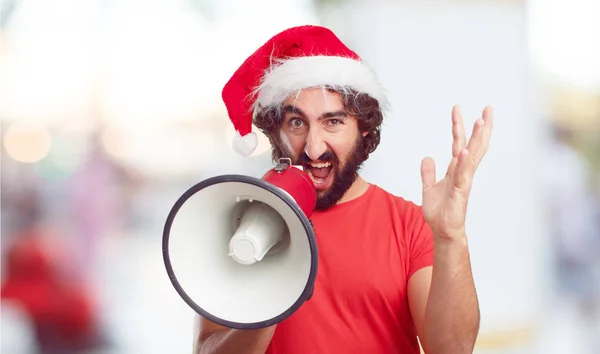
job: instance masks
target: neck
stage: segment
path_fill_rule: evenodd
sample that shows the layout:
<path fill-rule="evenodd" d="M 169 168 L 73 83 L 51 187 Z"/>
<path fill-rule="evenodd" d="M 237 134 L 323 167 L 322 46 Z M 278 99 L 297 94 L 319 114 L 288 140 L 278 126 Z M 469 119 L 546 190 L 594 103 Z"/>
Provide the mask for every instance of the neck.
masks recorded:
<path fill-rule="evenodd" d="M 346 192 L 343 197 L 339 200 L 337 204 L 341 204 L 350 201 L 359 197 L 365 193 L 369 187 L 369 184 L 363 179 L 359 175 L 357 177 L 351 186 Z"/>

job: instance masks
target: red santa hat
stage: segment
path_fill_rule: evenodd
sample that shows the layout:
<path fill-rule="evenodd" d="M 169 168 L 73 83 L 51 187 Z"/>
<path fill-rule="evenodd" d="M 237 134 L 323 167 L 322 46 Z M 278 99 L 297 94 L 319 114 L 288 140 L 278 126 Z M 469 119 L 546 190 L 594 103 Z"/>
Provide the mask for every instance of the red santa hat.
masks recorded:
<path fill-rule="evenodd" d="M 386 106 L 385 93 L 371 69 L 330 30 L 319 26 L 301 26 L 288 29 L 274 36 L 245 60 L 225 85 L 221 94 L 236 132 L 233 143 L 234 149 L 239 153 L 246 156 L 254 151 L 258 142 L 256 134 L 252 132 L 252 120 L 256 110 L 278 106 L 293 93 L 306 88 L 327 86 L 342 90 L 350 89 L 366 94 L 379 101 L 381 106 Z"/>

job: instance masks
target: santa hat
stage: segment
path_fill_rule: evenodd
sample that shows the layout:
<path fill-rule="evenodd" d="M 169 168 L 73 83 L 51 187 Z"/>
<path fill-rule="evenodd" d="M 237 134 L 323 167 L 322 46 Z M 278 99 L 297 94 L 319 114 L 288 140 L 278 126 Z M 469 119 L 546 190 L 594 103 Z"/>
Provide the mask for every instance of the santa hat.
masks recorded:
<path fill-rule="evenodd" d="M 385 105 L 385 95 L 375 75 L 356 53 L 351 50 L 329 29 L 317 26 L 301 26 L 288 29 L 274 36 L 250 56 L 236 71 L 224 87 L 222 94 L 230 119 L 236 131 L 233 143 L 234 150 L 243 155 L 250 155 L 256 148 L 258 141 L 256 134 L 252 132 L 252 119 L 256 110 L 279 105 L 292 94 L 304 88 L 327 86 L 344 90 L 350 89 L 366 94 L 379 101 L 381 106 Z"/>

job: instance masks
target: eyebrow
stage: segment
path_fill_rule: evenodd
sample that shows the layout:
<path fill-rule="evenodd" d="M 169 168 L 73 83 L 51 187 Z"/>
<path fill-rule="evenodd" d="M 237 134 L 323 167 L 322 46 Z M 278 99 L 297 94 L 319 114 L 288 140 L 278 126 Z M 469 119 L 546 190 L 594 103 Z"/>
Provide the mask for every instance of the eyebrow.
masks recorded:
<path fill-rule="evenodd" d="M 319 120 L 334 118 L 339 118 L 348 116 L 347 112 L 344 110 L 337 110 L 339 111 L 327 112 L 321 115 L 318 119 Z M 287 113 L 291 113 L 296 114 L 300 116 L 305 119 L 306 119 L 307 115 L 300 109 L 294 106 L 290 105 L 286 105 L 283 109 L 283 113 L 284 117 Z"/>

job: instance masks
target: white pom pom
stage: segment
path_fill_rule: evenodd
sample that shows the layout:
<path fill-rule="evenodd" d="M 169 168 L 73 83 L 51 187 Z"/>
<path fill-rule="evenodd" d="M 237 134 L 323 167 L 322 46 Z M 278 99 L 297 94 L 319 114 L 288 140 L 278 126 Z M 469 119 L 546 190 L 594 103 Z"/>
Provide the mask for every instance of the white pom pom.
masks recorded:
<path fill-rule="evenodd" d="M 242 137 L 237 130 L 233 139 L 233 147 L 236 152 L 244 156 L 249 156 L 256 148 L 258 144 L 258 138 L 256 133 L 252 132 Z"/>

